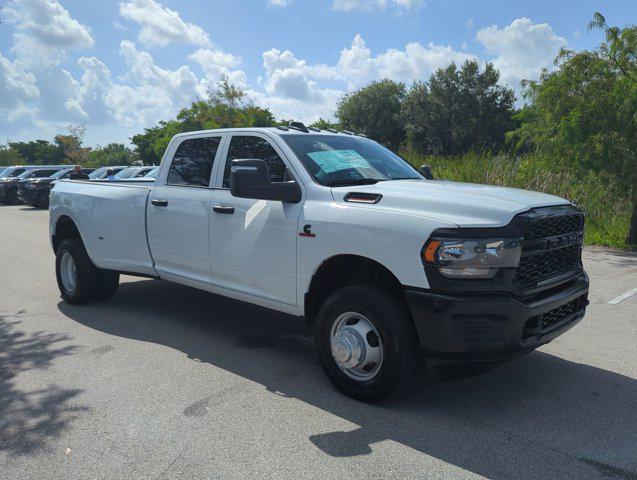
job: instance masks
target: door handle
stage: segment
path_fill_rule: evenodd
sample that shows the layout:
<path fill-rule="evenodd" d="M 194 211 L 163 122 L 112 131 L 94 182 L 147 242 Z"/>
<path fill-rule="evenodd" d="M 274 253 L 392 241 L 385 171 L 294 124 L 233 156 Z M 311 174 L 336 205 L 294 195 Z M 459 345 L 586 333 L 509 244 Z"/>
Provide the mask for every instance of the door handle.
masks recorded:
<path fill-rule="evenodd" d="M 234 212 L 234 207 L 228 206 L 216 205 L 214 206 L 213 207 L 213 211 L 217 213 L 224 214 L 233 214 Z"/>
<path fill-rule="evenodd" d="M 153 199 L 152 201 L 151 199 L 151 204 L 158 207 L 165 207 L 168 205 L 168 201 L 167 200 L 163 200 Z"/>

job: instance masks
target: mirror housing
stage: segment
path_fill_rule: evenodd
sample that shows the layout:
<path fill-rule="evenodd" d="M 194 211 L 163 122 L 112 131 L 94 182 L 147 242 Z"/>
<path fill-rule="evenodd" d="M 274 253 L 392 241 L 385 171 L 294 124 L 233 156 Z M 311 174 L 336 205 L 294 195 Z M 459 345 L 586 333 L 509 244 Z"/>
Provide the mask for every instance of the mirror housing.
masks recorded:
<path fill-rule="evenodd" d="M 301 190 L 299 186 L 295 181 L 285 182 L 271 182 L 269 169 L 265 161 L 258 159 L 238 159 L 233 161 L 231 166 L 230 187 L 231 194 L 236 197 L 241 198 L 281 201 L 285 203 L 298 203 L 301 199 Z"/>
<path fill-rule="evenodd" d="M 419 169 L 419 173 L 424 177 L 429 180 L 433 180 L 434 178 L 433 172 L 430 166 L 425 164 L 423 164 Z"/>

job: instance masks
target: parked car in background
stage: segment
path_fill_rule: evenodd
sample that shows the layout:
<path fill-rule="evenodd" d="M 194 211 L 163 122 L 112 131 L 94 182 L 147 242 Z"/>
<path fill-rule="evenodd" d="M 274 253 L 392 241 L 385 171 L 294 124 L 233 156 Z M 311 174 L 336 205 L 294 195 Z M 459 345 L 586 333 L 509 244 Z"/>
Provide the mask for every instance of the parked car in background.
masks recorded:
<path fill-rule="evenodd" d="M 149 173 L 157 167 L 155 166 L 133 166 L 125 169 L 115 174 L 115 180 L 122 180 L 138 178 L 143 177 L 148 173 Z"/>
<path fill-rule="evenodd" d="M 69 169 L 68 165 L 57 166 L 17 167 L 8 177 L 0 179 L 0 201 L 9 204 L 15 204 L 19 202 L 18 195 L 18 186 L 19 182 L 25 179 L 46 178 L 57 172 L 64 169 Z M 21 174 L 15 175 L 15 173 L 22 169 L 23 171 Z"/>
<path fill-rule="evenodd" d="M 144 175 L 144 178 L 149 178 L 156 179 L 160 170 L 160 168 L 158 167 L 156 167 Z"/>
<path fill-rule="evenodd" d="M 159 167 L 155 167 L 154 169 L 148 172 L 144 175 L 133 178 L 130 178 L 122 180 L 115 180 L 121 182 L 129 182 L 138 184 L 151 183 L 155 181 L 159 172 Z"/>
<path fill-rule="evenodd" d="M 116 174 L 129 167 L 127 166 L 111 166 L 107 167 L 102 167 L 97 169 L 88 175 L 90 180 L 103 180 L 107 178 L 107 174 L 111 169 Z"/>
<path fill-rule="evenodd" d="M 0 170 L 5 169 L 0 172 L 0 179 L 11 178 L 17 177 L 27 171 L 29 171 L 47 168 L 69 168 L 69 165 L 30 165 L 26 166 L 16 166 L 0 167 Z"/>
<path fill-rule="evenodd" d="M 18 199 L 23 203 L 31 205 L 37 208 L 48 208 L 49 202 L 50 191 L 56 180 L 69 179 L 73 172 L 73 168 L 68 168 L 59 171 L 48 177 L 27 178 L 18 182 Z M 95 169 L 81 169 L 84 173 L 89 174 Z"/>

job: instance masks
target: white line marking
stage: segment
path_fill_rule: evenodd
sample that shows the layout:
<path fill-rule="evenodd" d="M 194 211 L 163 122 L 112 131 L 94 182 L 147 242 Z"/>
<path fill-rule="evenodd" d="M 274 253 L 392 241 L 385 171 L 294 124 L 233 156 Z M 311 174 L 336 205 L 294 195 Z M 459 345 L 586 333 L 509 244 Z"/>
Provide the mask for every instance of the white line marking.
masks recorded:
<path fill-rule="evenodd" d="M 637 294 L 637 288 L 628 291 L 618 296 L 607 302 L 607 304 L 613 304 L 611 305 L 617 304 L 636 294 Z"/>

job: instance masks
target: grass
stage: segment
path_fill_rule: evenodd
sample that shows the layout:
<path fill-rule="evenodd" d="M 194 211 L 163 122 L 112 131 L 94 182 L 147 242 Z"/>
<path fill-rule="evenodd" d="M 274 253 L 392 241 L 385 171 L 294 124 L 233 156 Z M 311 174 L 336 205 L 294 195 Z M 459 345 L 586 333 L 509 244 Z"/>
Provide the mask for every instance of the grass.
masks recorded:
<path fill-rule="evenodd" d="M 620 179 L 604 172 L 598 173 L 590 171 L 583 172 L 557 165 L 552 159 L 536 154 L 527 155 L 516 159 L 503 155 L 484 154 L 475 152 L 455 157 L 426 157 L 408 152 L 403 152 L 403 157 L 417 167 L 423 164 L 430 164 L 436 178 L 473 183 L 497 185 L 539 191 L 563 197 L 574 203 L 586 213 L 585 243 L 621 248 L 626 248 L 625 240 L 630 219 L 629 189 L 624 178 Z"/>

